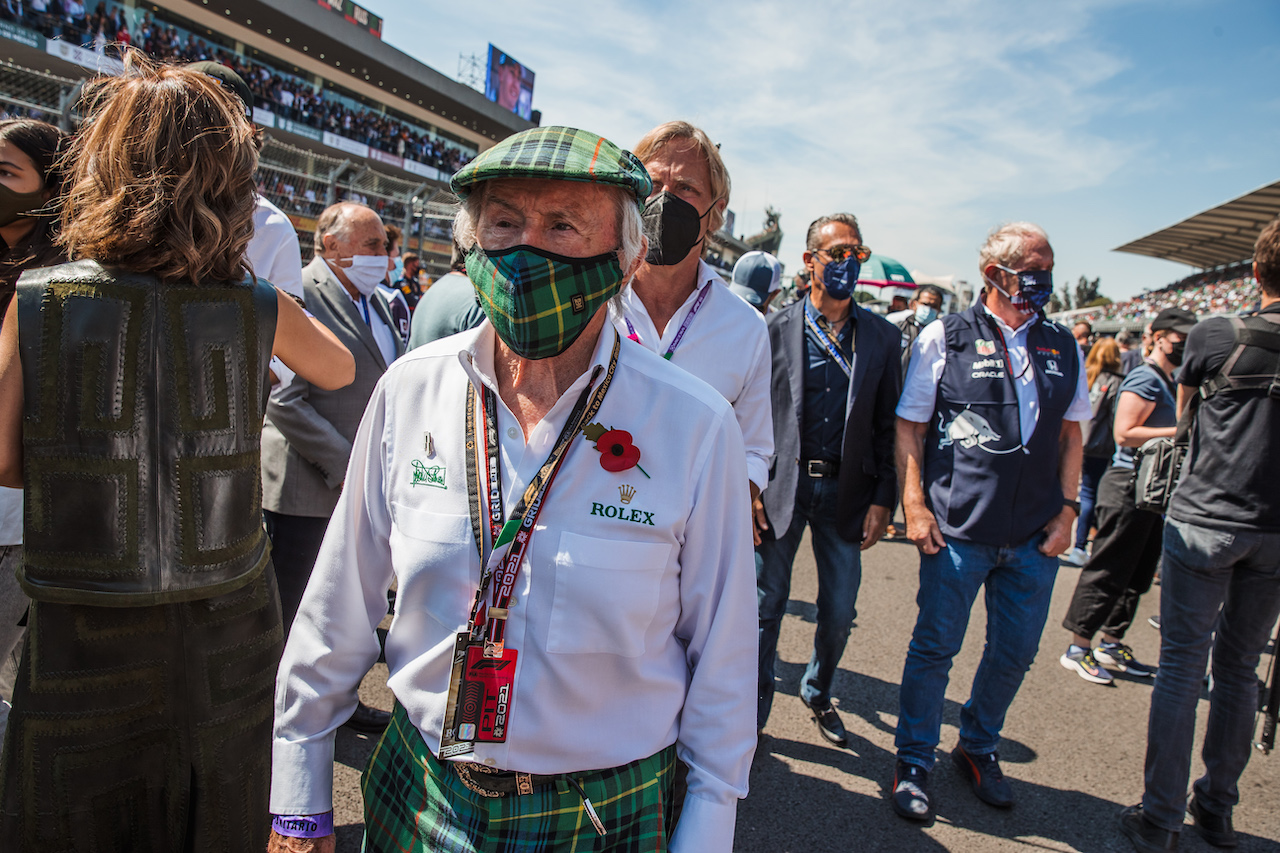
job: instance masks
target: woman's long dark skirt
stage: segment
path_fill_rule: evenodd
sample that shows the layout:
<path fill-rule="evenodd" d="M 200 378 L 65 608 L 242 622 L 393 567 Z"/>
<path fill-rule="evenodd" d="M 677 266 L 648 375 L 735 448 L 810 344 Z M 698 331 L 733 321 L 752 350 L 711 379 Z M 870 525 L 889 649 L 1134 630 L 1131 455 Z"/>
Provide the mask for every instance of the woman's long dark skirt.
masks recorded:
<path fill-rule="evenodd" d="M 4 851 L 165 851 L 264 851 L 270 826 L 268 806 L 274 682 L 283 644 L 280 604 L 270 563 L 256 579 L 232 593 L 193 602 L 141 607 L 104 607 L 34 602 L 0 766 L 0 837 Z"/>

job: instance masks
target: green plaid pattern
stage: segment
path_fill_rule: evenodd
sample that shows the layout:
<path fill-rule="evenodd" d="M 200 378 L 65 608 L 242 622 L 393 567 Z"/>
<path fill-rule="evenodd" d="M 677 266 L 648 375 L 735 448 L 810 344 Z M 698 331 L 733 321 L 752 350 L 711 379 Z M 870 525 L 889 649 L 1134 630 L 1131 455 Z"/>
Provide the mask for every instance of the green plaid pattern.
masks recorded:
<path fill-rule="evenodd" d="M 479 298 L 482 309 L 503 341 L 522 357 L 536 359 L 557 355 L 573 343 L 601 306 L 621 288 L 623 276 L 616 254 L 576 259 L 519 249 L 489 254 L 476 247 L 466 257 L 466 270 Z"/>
<path fill-rule="evenodd" d="M 511 136 L 480 154 L 451 177 L 451 188 L 460 198 L 465 198 L 474 184 L 496 178 L 544 178 L 608 184 L 628 189 L 635 195 L 638 205 L 643 205 L 652 188 L 651 179 L 641 162 L 632 154 L 600 136 L 585 130 L 560 126 L 531 129 Z"/>
<path fill-rule="evenodd" d="M 654 755 L 619 768 L 573 775 L 586 792 L 607 831 L 603 838 L 596 833 L 575 790 L 565 782 L 546 786 L 526 795 L 488 798 L 465 787 L 455 772 L 432 755 L 402 707 L 397 703 L 389 726 L 376 747 L 361 781 L 365 807 L 364 853 L 402 853 L 409 850 L 445 850 L 461 853 L 644 853 L 665 851 L 670 830 L 675 759 L 674 745 Z"/>

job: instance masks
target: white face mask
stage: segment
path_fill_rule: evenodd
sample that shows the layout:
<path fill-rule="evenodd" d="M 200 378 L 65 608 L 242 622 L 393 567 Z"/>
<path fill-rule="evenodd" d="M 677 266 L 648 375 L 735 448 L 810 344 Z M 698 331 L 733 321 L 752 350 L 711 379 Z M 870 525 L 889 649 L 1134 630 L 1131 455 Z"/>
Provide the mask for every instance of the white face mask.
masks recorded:
<path fill-rule="evenodd" d="M 932 307 L 918 303 L 915 312 L 915 318 L 920 325 L 923 326 L 928 324 L 938 317 L 938 310 Z"/>
<path fill-rule="evenodd" d="M 371 296 L 387 274 L 387 255 L 355 255 L 348 259 L 326 260 L 331 268 L 342 271 L 359 292 L 366 297 Z"/>

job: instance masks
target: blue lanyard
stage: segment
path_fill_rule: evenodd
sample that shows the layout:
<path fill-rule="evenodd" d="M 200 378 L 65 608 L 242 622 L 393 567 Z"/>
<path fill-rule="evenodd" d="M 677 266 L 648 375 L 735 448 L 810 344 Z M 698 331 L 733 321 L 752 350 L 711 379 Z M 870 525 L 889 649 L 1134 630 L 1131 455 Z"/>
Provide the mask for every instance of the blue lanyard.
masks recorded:
<path fill-rule="evenodd" d="M 363 314 L 366 325 L 371 327 L 369 308 L 367 298 L 361 294 L 359 301 Z"/>
<path fill-rule="evenodd" d="M 806 327 L 814 333 L 818 341 L 842 370 L 847 377 L 851 377 L 851 368 L 849 362 L 842 354 L 838 345 L 814 320 L 809 311 L 805 305 L 804 316 Z"/>

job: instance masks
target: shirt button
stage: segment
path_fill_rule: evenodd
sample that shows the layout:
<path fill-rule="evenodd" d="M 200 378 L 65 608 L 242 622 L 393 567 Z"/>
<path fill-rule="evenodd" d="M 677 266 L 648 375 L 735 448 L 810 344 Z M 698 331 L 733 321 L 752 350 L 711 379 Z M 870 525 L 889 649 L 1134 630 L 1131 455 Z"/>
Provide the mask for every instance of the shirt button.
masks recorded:
<path fill-rule="evenodd" d="M 495 759 L 491 758 L 487 758 L 484 760 L 484 764 L 491 766 L 495 765 L 496 763 Z"/>
<path fill-rule="evenodd" d="M 514 427 L 509 427 L 507 431 L 508 437 L 512 439 L 515 439 L 519 437 L 519 431 Z"/>

